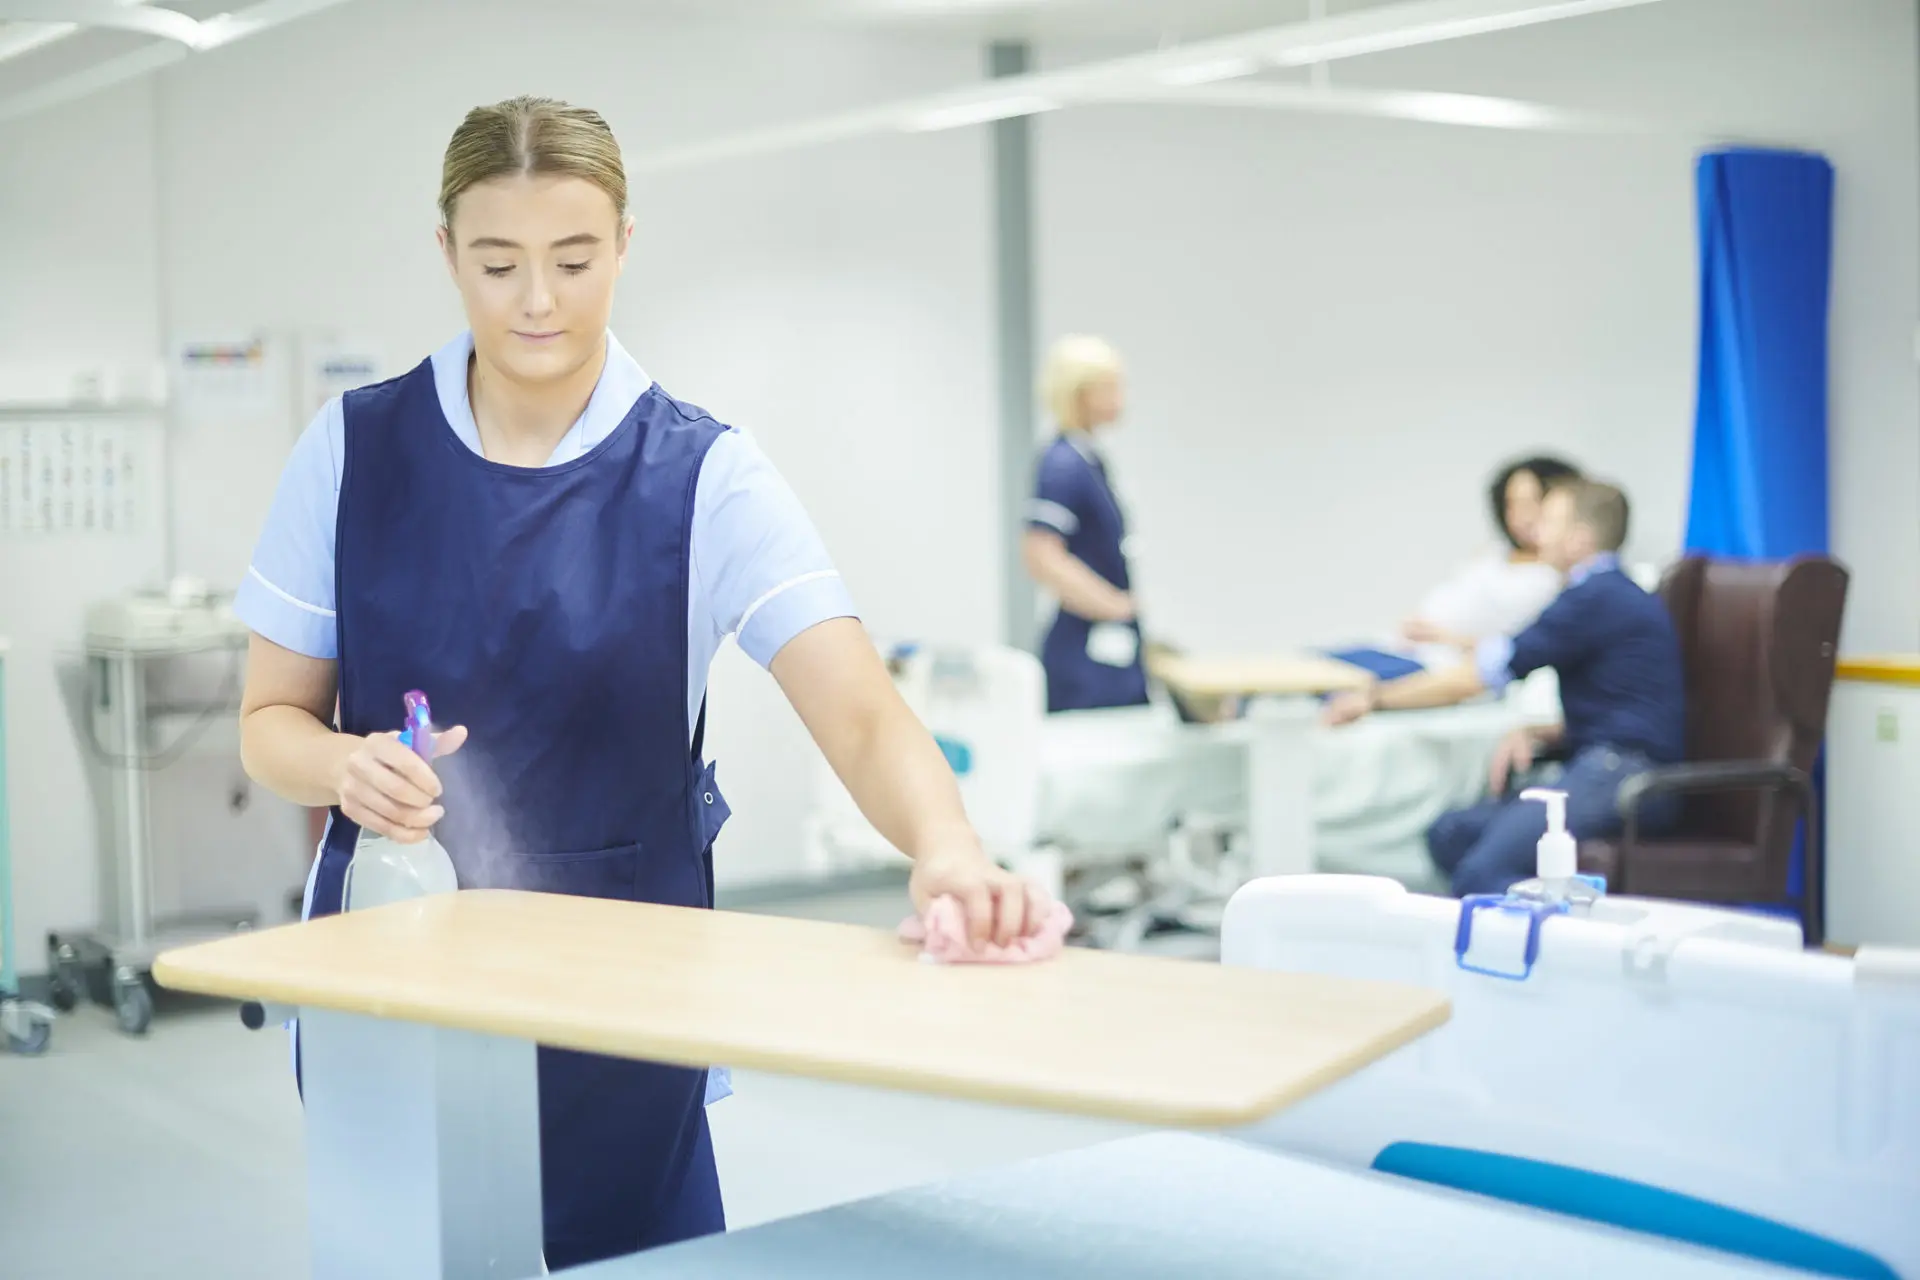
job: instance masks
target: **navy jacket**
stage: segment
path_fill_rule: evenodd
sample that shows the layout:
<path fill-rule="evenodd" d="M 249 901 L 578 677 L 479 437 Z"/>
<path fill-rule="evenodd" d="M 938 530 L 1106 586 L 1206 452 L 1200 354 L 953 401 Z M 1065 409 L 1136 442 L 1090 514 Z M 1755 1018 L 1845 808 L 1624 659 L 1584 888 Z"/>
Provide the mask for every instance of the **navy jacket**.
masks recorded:
<path fill-rule="evenodd" d="M 1608 565 L 1573 583 L 1526 629 L 1513 638 L 1508 670 L 1516 680 L 1550 666 L 1557 672 L 1566 730 L 1565 746 L 1569 756 L 1596 745 L 1642 752 L 1658 763 L 1678 762 L 1684 755 L 1685 713 L 1683 666 L 1678 636 L 1664 604 L 1617 568 Z"/>

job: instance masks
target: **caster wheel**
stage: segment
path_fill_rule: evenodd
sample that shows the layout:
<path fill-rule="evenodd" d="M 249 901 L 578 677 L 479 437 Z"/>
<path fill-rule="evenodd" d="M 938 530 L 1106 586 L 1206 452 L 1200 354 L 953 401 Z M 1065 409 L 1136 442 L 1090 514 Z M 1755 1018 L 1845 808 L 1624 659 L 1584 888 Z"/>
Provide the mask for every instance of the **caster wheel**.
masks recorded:
<path fill-rule="evenodd" d="M 70 944 L 62 943 L 49 949 L 50 1001 L 59 1012 L 70 1012 L 78 1006 L 86 990 L 86 980 L 78 955 Z"/>
<path fill-rule="evenodd" d="M 136 974 L 115 975 L 114 1002 L 118 1025 L 124 1033 L 134 1036 L 144 1035 L 149 1029 L 154 1012 L 152 997 L 143 980 Z"/>
<path fill-rule="evenodd" d="M 24 1035 L 10 1032 L 7 1036 L 7 1046 L 11 1052 L 25 1056 L 37 1056 L 44 1053 L 49 1045 L 52 1028 L 51 1022 L 35 1020 Z"/>

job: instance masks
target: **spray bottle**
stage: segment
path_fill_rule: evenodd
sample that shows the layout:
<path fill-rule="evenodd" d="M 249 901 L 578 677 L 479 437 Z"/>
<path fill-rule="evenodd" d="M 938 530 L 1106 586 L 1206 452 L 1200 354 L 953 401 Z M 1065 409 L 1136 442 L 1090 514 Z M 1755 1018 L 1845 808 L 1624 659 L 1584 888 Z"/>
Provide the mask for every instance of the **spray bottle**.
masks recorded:
<path fill-rule="evenodd" d="M 1546 805 L 1548 829 L 1537 845 L 1536 877 L 1512 886 L 1508 894 L 1515 898 L 1550 904 L 1564 903 L 1575 914 L 1585 914 L 1604 892 L 1604 880 L 1577 873 L 1577 843 L 1566 827 L 1566 794 L 1561 791 L 1535 788 L 1522 791 L 1519 799 L 1541 801 Z"/>
<path fill-rule="evenodd" d="M 416 844 L 401 844 L 363 828 L 344 880 L 344 910 L 365 909 L 458 889 L 455 867 L 443 847 L 430 835 Z M 429 704 L 424 694 L 416 690 L 405 695 L 406 723 L 399 740 L 430 765 L 434 747 Z"/>

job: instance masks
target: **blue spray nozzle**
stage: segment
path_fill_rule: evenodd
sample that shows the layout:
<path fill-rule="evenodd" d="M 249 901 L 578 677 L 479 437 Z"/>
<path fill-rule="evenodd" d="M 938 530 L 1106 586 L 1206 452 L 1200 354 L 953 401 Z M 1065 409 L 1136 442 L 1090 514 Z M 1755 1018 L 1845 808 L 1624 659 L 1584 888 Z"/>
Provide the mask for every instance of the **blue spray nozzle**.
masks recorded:
<path fill-rule="evenodd" d="M 434 741 L 431 725 L 431 712 L 427 697 L 423 692 L 416 690 L 404 694 L 405 725 L 400 735 L 401 744 L 413 750 L 423 761 L 431 763 L 434 753 Z"/>

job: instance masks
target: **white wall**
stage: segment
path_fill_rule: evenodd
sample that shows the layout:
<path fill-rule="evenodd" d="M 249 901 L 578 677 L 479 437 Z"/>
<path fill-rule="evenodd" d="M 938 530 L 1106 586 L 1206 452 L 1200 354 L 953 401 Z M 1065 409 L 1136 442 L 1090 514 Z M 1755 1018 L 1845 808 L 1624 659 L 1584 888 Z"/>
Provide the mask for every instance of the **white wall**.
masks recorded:
<path fill-rule="evenodd" d="M 367 341 L 397 373 L 457 331 L 460 311 L 432 244 L 440 150 L 467 107 L 527 91 L 593 104 L 607 116 L 629 155 L 781 117 L 957 84 L 978 75 L 979 52 L 968 45 L 776 28 L 759 35 L 692 23 L 649 25 L 604 7 L 564 30 L 527 4 L 420 1 L 347 5 L 224 50 L 110 96 L 0 128 L 0 193 L 42 193 L 33 204 L 7 199 L 0 344 L 26 357 L 95 358 L 107 347 L 150 359 L 161 347 L 159 282 L 172 335 L 329 328 Z M 984 135 L 967 133 L 882 140 L 635 184 L 636 245 L 613 321 L 625 344 L 669 389 L 754 432 L 809 505 L 872 627 L 886 632 L 990 640 L 999 630 L 994 556 L 994 425 Z M 813 749 L 771 680 L 730 647 L 717 663 L 708 740 L 737 815 L 723 838 L 717 872 L 728 883 L 796 873 Z M 92 828 L 69 725 L 20 662 L 11 732 L 21 936 L 93 919 Z M 173 434 L 177 567 L 229 587 L 239 580 L 298 424 L 179 425 Z M 109 595 L 163 572 L 154 554 L 123 556 L 90 594 Z M 32 580 L 13 591 L 18 548 L 7 545 L 6 633 L 37 597 Z M 77 643 L 82 621 L 76 605 L 41 618 L 47 642 Z"/>
<path fill-rule="evenodd" d="M 64 112 L 58 128 L 0 127 L 0 326 L 0 363 L 14 368 L 43 362 L 128 367 L 151 365 L 158 353 L 158 306 L 152 209 L 151 86 L 140 83 L 90 99 Z M 28 971 L 42 968 L 42 935 L 49 924 L 92 923 L 96 888 L 92 800 L 82 748 L 56 682 L 56 668 L 75 665 L 86 600 L 118 593 L 159 575 L 163 556 L 159 522 L 153 521 L 141 537 L 58 535 L 10 537 L 0 542 L 0 634 L 13 644 L 6 661 L 7 741 L 18 961 Z"/>
<path fill-rule="evenodd" d="M 1691 441 L 1697 326 L 1691 142 L 1683 137 L 1605 138 L 1519 134 L 1323 116 L 1194 107 L 1065 112 L 1040 123 L 1042 330 L 1105 330 L 1130 354 L 1134 411 L 1111 448 L 1140 530 L 1151 621 L 1169 637 L 1199 649 L 1339 642 L 1404 617 L 1426 587 L 1490 538 L 1482 482 L 1502 457 L 1547 446 L 1624 482 L 1635 502 L 1636 550 L 1669 555 L 1682 538 Z M 1845 638 L 1849 649 L 1911 648 L 1920 634 L 1920 388 L 1912 348 L 1920 280 L 1914 7 L 1900 0 L 1679 0 L 1638 10 L 1338 64 L 1334 82 L 1501 94 L 1642 114 L 1681 129 L 1696 122 L 1823 150 L 1837 166 L 1831 415 L 1835 549 L 1856 573 Z"/>

